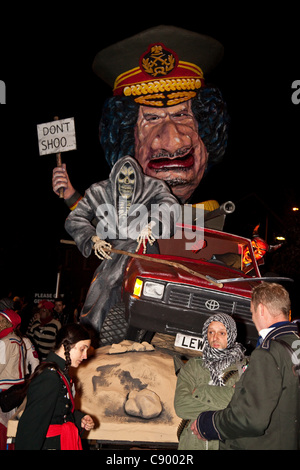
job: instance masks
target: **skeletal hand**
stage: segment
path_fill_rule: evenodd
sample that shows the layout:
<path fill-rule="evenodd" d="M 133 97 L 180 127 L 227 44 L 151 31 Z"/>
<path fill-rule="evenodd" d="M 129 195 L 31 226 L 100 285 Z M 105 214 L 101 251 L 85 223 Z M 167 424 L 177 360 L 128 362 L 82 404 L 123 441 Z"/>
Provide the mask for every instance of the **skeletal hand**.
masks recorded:
<path fill-rule="evenodd" d="M 138 245 L 136 249 L 136 253 L 140 248 L 141 244 L 143 244 L 143 253 L 146 253 L 146 239 L 147 239 L 149 244 L 152 246 L 156 239 L 155 238 L 152 233 L 152 229 L 156 224 L 156 223 L 152 221 L 144 227 L 141 231 L 137 239 Z"/>
<path fill-rule="evenodd" d="M 92 240 L 94 244 L 93 248 L 97 257 L 102 260 L 105 259 L 111 259 L 111 257 L 109 256 L 112 245 L 106 241 L 102 240 L 97 236 L 92 236 Z"/>

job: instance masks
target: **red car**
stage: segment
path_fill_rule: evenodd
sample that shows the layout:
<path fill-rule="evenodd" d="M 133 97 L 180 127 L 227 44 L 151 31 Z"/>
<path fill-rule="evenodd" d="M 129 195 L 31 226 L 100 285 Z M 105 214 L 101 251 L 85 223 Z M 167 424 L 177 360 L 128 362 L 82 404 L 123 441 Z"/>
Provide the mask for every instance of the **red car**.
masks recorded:
<path fill-rule="evenodd" d="M 169 240 L 158 240 L 160 254 L 145 255 L 142 259 L 131 258 L 126 269 L 123 287 L 123 301 L 125 305 L 125 316 L 130 328 L 176 335 L 176 345 L 201 349 L 202 344 L 201 335 L 203 324 L 210 315 L 219 311 L 233 316 L 236 321 L 238 330 L 238 340 L 246 346 L 255 347 L 258 335 L 251 317 L 250 307 L 251 291 L 261 277 L 251 240 L 239 236 L 210 229 L 186 226 L 179 223 L 175 237 Z M 191 237 L 197 231 L 199 241 L 191 249 L 187 249 L 187 243 L 191 244 Z"/>

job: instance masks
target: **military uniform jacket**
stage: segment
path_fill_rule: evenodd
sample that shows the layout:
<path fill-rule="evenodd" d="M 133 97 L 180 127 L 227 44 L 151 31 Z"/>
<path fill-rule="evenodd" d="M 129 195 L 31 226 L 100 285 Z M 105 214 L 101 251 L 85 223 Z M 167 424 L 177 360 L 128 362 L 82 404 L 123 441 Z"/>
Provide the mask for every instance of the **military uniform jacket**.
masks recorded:
<path fill-rule="evenodd" d="M 66 386 L 57 371 L 53 369 L 47 368 L 38 376 L 33 379 L 28 390 L 26 407 L 19 421 L 15 444 L 16 450 L 60 449 L 60 436 L 45 438 L 50 424 L 62 424 L 65 422 L 73 422 L 81 431 L 81 420 L 85 413 L 76 410 L 72 414 L 72 403 Z M 65 361 L 54 353 L 50 352 L 47 358 L 47 362 L 55 362 L 62 371 L 65 366 Z M 69 381 L 71 379 L 65 374 L 64 374 Z"/>

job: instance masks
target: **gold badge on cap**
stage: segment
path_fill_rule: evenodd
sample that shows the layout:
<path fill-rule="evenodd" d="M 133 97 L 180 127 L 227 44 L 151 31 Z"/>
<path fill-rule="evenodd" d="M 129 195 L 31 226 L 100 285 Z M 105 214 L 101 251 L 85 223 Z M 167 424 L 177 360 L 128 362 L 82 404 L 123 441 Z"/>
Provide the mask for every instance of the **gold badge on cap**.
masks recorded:
<path fill-rule="evenodd" d="M 150 45 L 140 58 L 139 67 L 136 67 L 118 76 L 115 82 L 114 89 L 114 95 L 122 95 L 133 98 L 137 103 L 142 105 L 159 107 L 176 105 L 195 97 L 197 92 L 204 84 L 204 77 L 201 68 L 192 63 L 179 60 L 175 52 L 165 47 L 163 44 L 158 43 Z"/>
<path fill-rule="evenodd" d="M 162 45 L 155 45 L 150 47 L 150 52 L 147 51 L 143 57 L 142 55 L 141 65 L 145 72 L 150 75 L 154 77 L 164 76 L 171 72 L 175 68 L 176 60 L 173 53 L 165 49 L 163 49 Z"/>

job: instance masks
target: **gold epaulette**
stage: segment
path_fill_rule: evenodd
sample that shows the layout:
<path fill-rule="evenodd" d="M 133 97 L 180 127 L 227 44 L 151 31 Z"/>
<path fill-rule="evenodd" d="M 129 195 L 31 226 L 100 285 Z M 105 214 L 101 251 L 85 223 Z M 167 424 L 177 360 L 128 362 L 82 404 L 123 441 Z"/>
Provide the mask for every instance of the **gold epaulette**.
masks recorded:
<path fill-rule="evenodd" d="M 191 206 L 197 208 L 198 205 L 204 205 L 204 210 L 206 211 L 210 211 L 210 212 L 219 208 L 220 207 L 218 202 L 215 200 L 209 200 L 194 204 Z"/>

